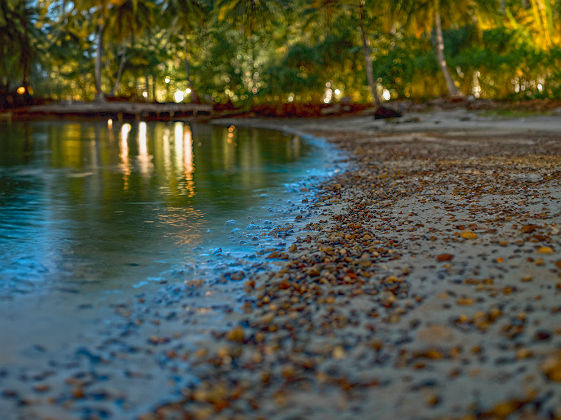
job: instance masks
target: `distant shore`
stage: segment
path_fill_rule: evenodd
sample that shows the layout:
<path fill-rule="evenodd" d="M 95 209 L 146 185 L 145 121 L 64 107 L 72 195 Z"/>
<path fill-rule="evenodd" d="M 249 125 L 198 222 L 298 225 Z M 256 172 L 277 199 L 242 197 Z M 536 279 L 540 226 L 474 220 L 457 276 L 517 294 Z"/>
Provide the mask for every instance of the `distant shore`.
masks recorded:
<path fill-rule="evenodd" d="M 112 118 L 116 120 L 131 119 L 158 120 L 172 120 L 176 118 L 188 118 L 207 117 L 212 114 L 212 106 L 203 104 L 151 103 L 116 102 L 59 102 L 18 108 L 5 112 L 5 118 L 11 118 L 19 120 L 27 120 L 51 118 Z"/>
<path fill-rule="evenodd" d="M 132 102 L 124 100 L 110 100 L 103 102 L 72 101 L 48 102 L 41 101 L 37 104 L 9 109 L 0 109 L 0 120 L 26 120 L 59 118 L 64 119 L 74 119 L 111 118 L 117 120 L 143 120 L 162 121 L 185 120 L 204 120 L 230 118 L 272 120 L 271 124 L 276 125 L 275 120 L 284 118 L 293 121 L 303 118 L 307 119 L 314 118 L 325 119 L 358 117 L 373 115 L 374 109 L 371 105 L 344 101 L 331 103 L 298 103 L 256 104 L 248 108 L 238 107 L 233 104 L 158 103 L 144 102 Z M 404 118 L 389 120 L 403 122 L 411 121 L 412 115 L 436 113 L 450 111 L 464 111 L 471 114 L 476 113 L 508 118 L 520 116 L 561 116 L 561 101 L 549 100 L 501 101 L 469 98 L 454 99 L 438 98 L 424 101 L 401 100 L 389 102 L 383 105 L 404 113 Z"/>

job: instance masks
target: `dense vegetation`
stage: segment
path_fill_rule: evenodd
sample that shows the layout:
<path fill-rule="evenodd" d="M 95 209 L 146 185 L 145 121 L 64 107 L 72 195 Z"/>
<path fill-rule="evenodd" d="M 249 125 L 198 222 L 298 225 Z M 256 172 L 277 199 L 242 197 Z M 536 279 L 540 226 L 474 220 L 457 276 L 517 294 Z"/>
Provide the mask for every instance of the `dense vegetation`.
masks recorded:
<path fill-rule="evenodd" d="M 36 96 L 58 99 L 103 99 L 109 96 L 162 101 L 198 100 L 220 102 L 326 102 L 350 96 L 354 101 L 381 101 L 381 97 L 418 98 L 460 94 L 494 98 L 561 97 L 561 0 L 555 0 L 294 0 L 0 0 L 0 92 L 10 92 L 22 87 Z"/>

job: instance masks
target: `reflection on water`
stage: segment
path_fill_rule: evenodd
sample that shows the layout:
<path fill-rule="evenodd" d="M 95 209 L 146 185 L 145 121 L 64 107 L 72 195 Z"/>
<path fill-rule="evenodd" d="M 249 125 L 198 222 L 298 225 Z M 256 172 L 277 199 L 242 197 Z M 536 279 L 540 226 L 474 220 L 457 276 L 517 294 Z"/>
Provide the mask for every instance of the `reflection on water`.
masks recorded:
<path fill-rule="evenodd" d="M 55 287 L 75 287 L 101 290 L 118 288 L 160 273 L 172 264 L 197 261 L 193 246 L 224 246 L 231 227 L 225 229 L 225 222 L 230 219 L 247 221 L 249 209 L 264 205 L 264 192 L 269 194 L 305 171 L 314 158 L 310 147 L 299 140 L 275 132 L 174 123 L 118 123 L 111 120 L 97 123 L 13 123 L 0 126 L 0 272 L 0 296 L 16 291 L 25 291 Z"/>
<path fill-rule="evenodd" d="M 120 149 L 120 153 L 121 165 L 120 165 L 123 175 L 123 189 L 128 191 L 128 181 L 131 171 L 129 158 L 128 135 L 131 129 L 130 124 L 126 123 L 122 125 L 120 136 L 120 144 L 119 142 Z"/>

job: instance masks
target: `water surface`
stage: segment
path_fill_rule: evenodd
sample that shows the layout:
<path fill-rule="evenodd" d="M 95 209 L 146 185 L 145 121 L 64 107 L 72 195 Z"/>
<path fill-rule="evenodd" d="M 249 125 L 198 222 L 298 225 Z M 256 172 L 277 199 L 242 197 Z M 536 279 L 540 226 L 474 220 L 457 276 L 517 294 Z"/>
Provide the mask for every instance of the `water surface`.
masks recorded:
<path fill-rule="evenodd" d="M 184 365 L 178 373 L 177 361 L 163 356 L 164 347 L 153 347 L 147 337 L 174 337 L 168 344 L 180 353 L 193 350 L 212 331 L 228 329 L 230 316 L 244 303 L 243 281 L 231 273 L 245 273 L 246 278 L 262 269 L 265 260 L 259 254 L 284 246 L 284 231 L 305 208 L 304 198 L 312 198 L 314 183 L 334 169 L 325 166 L 328 151 L 323 143 L 270 131 L 169 123 L 109 124 L 105 122 L 50 122 L 0 123 L 0 379 L 0 412 L 5 420 L 25 418 L 91 418 L 92 412 L 132 420 L 170 398 L 181 398 L 181 390 L 195 379 Z M 83 377 L 85 373 L 96 378 L 86 399 L 68 401 L 70 377 Z M 14 391 L 35 401 L 29 407 L 10 397 Z M 97 398 L 99 387 L 115 390 L 115 397 L 101 399 Z M 38 395 L 35 384 L 48 380 L 49 392 Z"/>
<path fill-rule="evenodd" d="M 291 185 L 310 173 L 310 168 L 317 168 L 323 152 L 297 137 L 270 131 L 217 127 L 182 123 L 116 123 L 104 122 L 17 122 L 0 126 L 0 298 L 57 290 L 71 293 L 119 291 L 165 277 L 171 267 L 183 267 L 196 264 L 207 255 L 224 252 L 247 252 L 252 250 L 252 229 L 257 236 L 275 222 L 274 215 L 290 199 Z"/>

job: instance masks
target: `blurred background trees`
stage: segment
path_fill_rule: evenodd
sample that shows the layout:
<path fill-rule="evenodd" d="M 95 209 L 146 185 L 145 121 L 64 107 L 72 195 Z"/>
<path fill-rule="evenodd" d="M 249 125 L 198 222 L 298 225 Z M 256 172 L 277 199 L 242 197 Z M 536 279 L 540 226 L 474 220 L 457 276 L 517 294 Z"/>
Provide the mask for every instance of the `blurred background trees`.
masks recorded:
<path fill-rule="evenodd" d="M 352 0 L 1 0 L 0 5 L 0 92 L 22 91 L 57 100 L 86 100 L 112 98 L 154 101 L 191 101 L 247 103 L 334 102 L 346 97 L 359 102 L 367 102 L 406 98 L 419 99 L 455 95 L 508 99 L 527 98 L 561 98 L 561 0 L 386 0 L 382 1 Z"/>

